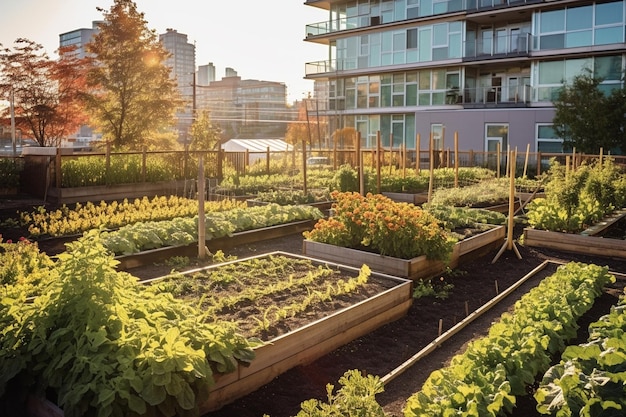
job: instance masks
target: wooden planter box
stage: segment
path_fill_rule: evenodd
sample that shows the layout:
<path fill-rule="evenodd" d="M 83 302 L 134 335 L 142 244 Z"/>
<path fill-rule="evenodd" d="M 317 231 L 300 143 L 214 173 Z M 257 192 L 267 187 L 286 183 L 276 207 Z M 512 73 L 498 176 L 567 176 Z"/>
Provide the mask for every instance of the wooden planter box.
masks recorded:
<path fill-rule="evenodd" d="M 320 201 L 318 202 L 308 203 L 302 204 L 309 206 L 318 208 L 321 211 L 325 211 L 330 210 L 334 201 Z M 253 199 L 247 199 L 246 203 L 248 207 L 263 206 L 270 204 L 269 202 L 261 201 Z"/>
<path fill-rule="evenodd" d="M 528 246 L 541 247 L 575 253 L 618 258 L 626 258 L 626 240 L 613 239 L 598 237 L 601 233 L 612 225 L 626 216 L 626 210 L 622 209 L 613 215 L 608 217 L 603 221 L 579 234 L 571 234 L 560 232 L 556 232 L 526 228 L 524 230 L 524 245 Z"/>
<path fill-rule="evenodd" d="M 235 233 L 231 236 L 227 236 L 215 239 L 207 240 L 205 245 L 210 251 L 215 252 L 219 250 L 229 249 L 239 245 L 244 245 L 256 242 L 298 234 L 313 228 L 317 220 L 305 220 L 268 227 L 256 229 Z M 185 256 L 192 257 L 198 255 L 198 243 L 192 243 L 194 244 L 165 247 L 151 250 L 143 251 L 139 253 L 128 255 L 121 255 L 114 258 L 120 262 L 117 268 L 119 270 L 128 270 L 128 269 L 151 264 L 176 256 Z"/>
<path fill-rule="evenodd" d="M 359 267 L 365 263 L 374 271 L 414 280 L 429 278 L 444 271 L 447 266 L 454 268 L 470 255 L 473 259 L 486 253 L 502 243 L 505 236 L 505 226 L 493 226 L 487 231 L 456 243 L 453 250 L 450 260 L 447 264 L 442 261 L 428 259 L 425 255 L 410 259 L 404 259 L 381 255 L 374 253 L 306 240 L 303 241 L 303 253 L 314 258 L 324 259 L 337 263 Z"/>
<path fill-rule="evenodd" d="M 183 195 L 185 190 L 185 180 L 168 181 L 149 183 L 140 183 L 83 187 L 67 188 L 59 188 L 53 187 L 48 190 L 48 198 L 57 204 L 73 204 L 73 203 L 90 201 L 94 202 L 105 201 L 121 200 L 125 198 L 131 199 L 147 197 L 174 195 Z"/>
<path fill-rule="evenodd" d="M 420 205 L 424 203 L 428 202 L 428 193 L 413 193 L 391 192 L 382 192 L 382 196 L 383 195 L 389 198 L 394 201 L 398 202 L 402 202 L 411 203 L 415 205 Z"/>
<path fill-rule="evenodd" d="M 277 376 L 296 366 L 309 363 L 345 344 L 405 315 L 412 304 L 412 281 L 378 273 L 372 271 L 372 275 L 397 282 L 396 286 L 347 308 L 338 311 L 324 318 L 313 322 L 303 327 L 275 338 L 255 350 L 256 357 L 248 367 L 239 366 L 236 372 L 220 376 L 214 386 L 210 389 L 207 401 L 199 407 L 202 414 L 215 410 L 258 389 L 272 380 Z M 329 264 L 325 261 L 291 254 L 282 253 L 286 256 L 311 259 L 318 264 Z M 357 270 L 349 266 L 335 265 L 348 270 Z"/>

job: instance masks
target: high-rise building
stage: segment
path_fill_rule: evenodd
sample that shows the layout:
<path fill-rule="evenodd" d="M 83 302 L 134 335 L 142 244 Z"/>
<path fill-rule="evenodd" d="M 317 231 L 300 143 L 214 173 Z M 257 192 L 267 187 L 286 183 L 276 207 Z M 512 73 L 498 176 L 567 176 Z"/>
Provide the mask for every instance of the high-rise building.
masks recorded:
<path fill-rule="evenodd" d="M 216 68 L 211 61 L 208 65 L 202 65 L 198 67 L 197 76 L 197 84 L 201 86 L 207 86 L 211 82 L 216 81 Z"/>
<path fill-rule="evenodd" d="M 306 63 L 306 78 L 316 80 L 316 91 L 321 92 L 325 103 L 321 108 L 328 121 L 330 132 L 349 126 L 360 131 L 364 148 L 375 146 L 376 134 L 380 131 L 383 144 L 415 149 L 417 135 L 421 136 L 420 149 L 427 148 L 431 134 L 436 148 L 450 147 L 453 132 L 458 132 L 460 149 L 493 151 L 499 143 L 503 150 L 530 145 L 532 151 L 562 152 L 562 141 L 554 133 L 552 122 L 555 113 L 552 102 L 562 85 L 588 69 L 595 76 L 603 78 L 602 89 L 621 87 L 626 48 L 625 37 L 625 1 L 469 0 L 306 0 L 304 4 L 328 10 L 328 21 L 306 25 L 306 41 L 328 45 L 327 60 Z"/>
<path fill-rule="evenodd" d="M 185 108 L 177 113 L 179 137 L 179 141 L 187 141 L 190 127 L 193 121 L 193 112 L 195 104 L 195 86 L 196 82 L 195 77 L 196 72 L 195 59 L 195 44 L 188 42 L 188 38 L 186 34 L 179 33 L 173 29 L 167 29 L 166 33 L 158 35 L 163 47 L 171 54 L 164 63 L 167 67 L 171 68 L 171 75 L 176 81 L 178 85 L 178 89 L 185 103 Z"/>
<path fill-rule="evenodd" d="M 288 121 L 293 118 L 293 113 L 288 111 L 286 103 L 286 84 L 279 82 L 252 80 L 243 80 L 238 76 L 229 76 L 212 82 L 207 86 L 198 86 L 198 111 L 209 110 L 211 120 L 219 125 L 227 138 L 269 138 L 284 137 Z"/>
<path fill-rule="evenodd" d="M 92 21 L 92 28 L 82 28 L 67 32 L 59 35 L 59 44 L 60 48 L 72 46 L 76 48 L 74 52 L 81 58 L 86 57 L 86 44 L 90 42 L 95 34 L 97 34 L 99 30 L 99 25 L 103 23 L 102 21 Z"/>

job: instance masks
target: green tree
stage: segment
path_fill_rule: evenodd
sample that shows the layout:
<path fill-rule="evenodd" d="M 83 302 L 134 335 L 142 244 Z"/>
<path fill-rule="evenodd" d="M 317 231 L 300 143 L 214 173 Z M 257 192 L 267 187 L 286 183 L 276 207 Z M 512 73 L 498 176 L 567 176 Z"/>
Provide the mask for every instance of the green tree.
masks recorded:
<path fill-rule="evenodd" d="M 210 111 L 202 111 L 193 123 L 191 127 L 191 135 L 190 150 L 216 150 L 221 141 L 221 129 L 212 123 L 210 117 Z"/>
<path fill-rule="evenodd" d="M 607 151 L 619 148 L 624 149 L 624 111 L 626 107 L 625 95 L 623 89 L 614 90 L 607 96 L 600 88 L 603 79 L 592 76 L 590 71 L 574 77 L 571 83 L 564 85 L 553 104 L 556 111 L 553 123 L 556 134 L 564 140 L 564 146 L 585 153 L 599 153 L 600 147 Z"/>
<path fill-rule="evenodd" d="M 75 132 L 86 119 L 78 98 L 84 89 L 84 75 L 83 68 L 84 62 L 68 49 L 60 51 L 60 57 L 57 61 L 50 59 L 43 49 L 42 45 L 28 39 L 18 38 L 13 49 L 0 46 L 0 96 L 13 97 L 15 105 L 15 123 L 22 131 L 31 133 L 40 146 L 58 146 L 62 139 Z M 8 116 L 8 108 L 2 116 Z"/>
<path fill-rule="evenodd" d="M 168 54 L 159 41 L 155 31 L 148 29 L 144 14 L 138 11 L 135 3 L 130 0 L 116 0 L 108 12 L 98 8 L 105 16 L 98 32 L 87 46 L 88 52 L 92 54 L 94 62 L 88 72 L 88 85 L 92 90 L 85 98 L 92 118 L 92 123 L 102 132 L 104 140 L 110 142 L 117 148 L 139 149 L 144 147 L 152 134 L 173 126 L 175 111 L 182 103 L 176 89 L 176 84 L 170 77 L 170 70 L 164 63 Z"/>

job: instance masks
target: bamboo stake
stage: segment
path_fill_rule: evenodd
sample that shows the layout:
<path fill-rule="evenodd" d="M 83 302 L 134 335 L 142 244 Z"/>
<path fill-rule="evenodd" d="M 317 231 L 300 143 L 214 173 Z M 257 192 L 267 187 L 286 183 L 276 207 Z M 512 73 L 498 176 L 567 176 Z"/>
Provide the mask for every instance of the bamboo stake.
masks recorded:
<path fill-rule="evenodd" d="M 511 172 L 509 176 L 510 178 L 509 201 L 507 236 L 506 240 L 501 248 L 494 258 L 491 264 L 495 263 L 504 251 L 506 249 L 510 250 L 513 249 L 518 259 L 522 259 L 521 255 L 513 241 L 514 216 L 515 208 L 515 167 L 517 150 L 511 152 Z"/>
<path fill-rule="evenodd" d="M 420 135 L 418 132 L 416 135 L 416 175 L 419 175 L 420 171 L 420 160 L 421 162 L 420 148 L 421 144 L 420 143 Z"/>
<path fill-rule="evenodd" d="M 429 166 L 430 170 L 429 175 L 428 202 L 430 202 L 432 197 L 433 188 L 434 174 L 434 152 L 433 148 L 434 144 L 432 131 L 430 135 L 429 152 Z"/>
<path fill-rule="evenodd" d="M 205 259 L 206 255 L 206 230 L 205 225 L 206 220 L 204 203 L 205 201 L 205 186 L 204 169 L 203 156 L 202 153 L 199 157 L 198 174 L 198 196 L 197 194 L 198 202 L 198 259 Z"/>
<path fill-rule="evenodd" d="M 385 385 L 389 384 L 392 380 L 399 376 L 416 363 L 439 347 L 447 340 L 462 330 L 483 314 L 495 306 L 499 302 L 508 296 L 523 284 L 547 266 L 551 261 L 546 260 L 510 287 L 478 309 L 447 331 L 439 337 L 434 340 L 421 350 L 398 367 L 394 369 L 389 373 L 381 378 L 381 382 Z"/>
<path fill-rule="evenodd" d="M 376 161 L 377 183 L 377 193 L 380 194 L 381 190 L 381 152 L 382 148 L 381 143 L 381 135 L 380 131 L 377 131 L 377 142 L 376 157 L 377 155 Z"/>
<path fill-rule="evenodd" d="M 527 146 L 526 150 L 524 167 L 523 172 L 523 177 L 526 177 L 527 171 L 528 161 L 529 157 L 530 143 L 528 143 Z"/>
<path fill-rule="evenodd" d="M 458 147 L 458 131 L 454 131 L 454 158 L 455 174 L 454 187 L 458 189 L 458 176 L 459 168 Z"/>

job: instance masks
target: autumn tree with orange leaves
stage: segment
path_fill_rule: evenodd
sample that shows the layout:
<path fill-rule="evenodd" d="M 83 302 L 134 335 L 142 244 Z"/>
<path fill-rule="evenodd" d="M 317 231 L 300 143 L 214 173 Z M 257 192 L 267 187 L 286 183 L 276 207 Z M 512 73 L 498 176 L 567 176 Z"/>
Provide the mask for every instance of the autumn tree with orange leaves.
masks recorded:
<path fill-rule="evenodd" d="M 59 51 L 61 56 L 58 60 L 51 60 L 43 49 L 42 45 L 28 39 L 20 38 L 15 41 L 14 47 L 10 48 L 0 45 L 0 96 L 9 98 L 13 95 L 15 114 L 15 126 L 27 135 L 31 133 L 40 146 L 59 146 L 61 140 L 76 132 L 81 124 L 87 120 L 79 98 L 85 85 L 83 61 L 68 49 Z M 5 109 L 1 117 L 9 117 L 9 109 Z"/>
<path fill-rule="evenodd" d="M 307 114 L 307 100 L 304 100 L 298 103 L 298 117 L 296 121 L 289 124 L 287 130 L 285 138 L 286 142 L 298 147 L 303 143 L 310 147 L 321 147 L 322 144 L 321 137 L 324 133 L 324 128 L 319 120 L 311 114 Z"/>

